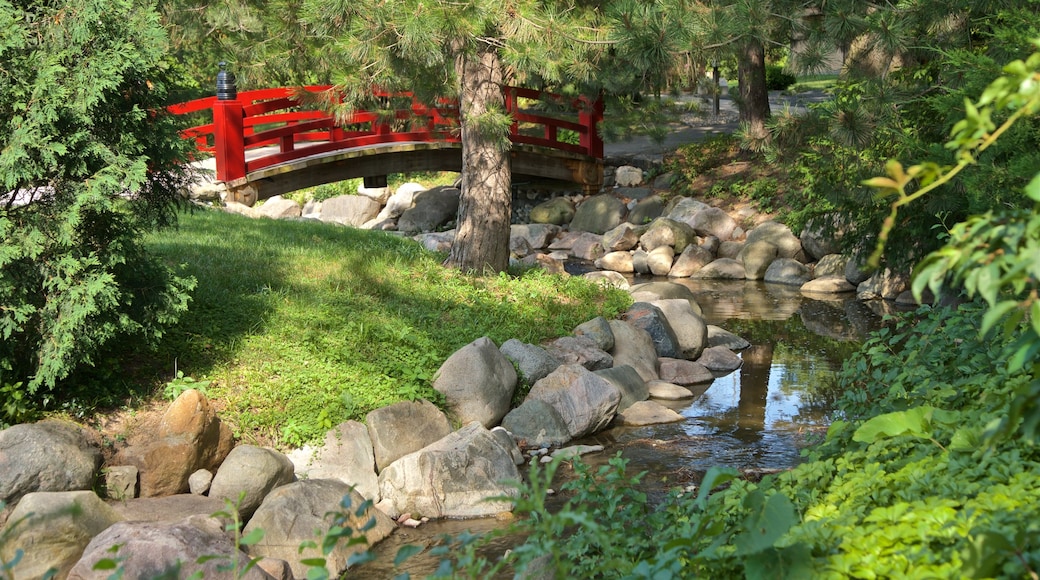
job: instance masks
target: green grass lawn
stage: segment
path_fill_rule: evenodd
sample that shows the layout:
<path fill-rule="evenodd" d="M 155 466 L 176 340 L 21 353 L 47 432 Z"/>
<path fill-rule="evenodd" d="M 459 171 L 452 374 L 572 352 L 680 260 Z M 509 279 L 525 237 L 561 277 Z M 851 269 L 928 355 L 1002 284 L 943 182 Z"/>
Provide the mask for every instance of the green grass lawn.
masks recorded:
<path fill-rule="evenodd" d="M 631 302 L 626 292 L 604 289 L 579 278 L 562 278 L 531 270 L 519 276 L 470 277 L 440 266 L 444 256 L 426 252 L 416 242 L 389 234 L 311 222 L 257 220 L 210 210 L 182 216 L 179 228 L 149 236 L 149 248 L 199 281 L 188 314 L 170 331 L 148 367 L 163 375 L 158 384 L 174 379 L 174 368 L 197 381 L 244 440 L 295 446 L 318 437 L 343 420 L 363 418 L 367 411 L 399 401 L 423 397 L 438 400 L 429 383 L 434 372 L 453 351 L 484 335 L 499 344 L 513 337 L 530 343 L 570 333 L 574 326 L 598 315 L 614 316 Z M 172 397 L 186 381 L 175 381 L 162 390 Z"/>

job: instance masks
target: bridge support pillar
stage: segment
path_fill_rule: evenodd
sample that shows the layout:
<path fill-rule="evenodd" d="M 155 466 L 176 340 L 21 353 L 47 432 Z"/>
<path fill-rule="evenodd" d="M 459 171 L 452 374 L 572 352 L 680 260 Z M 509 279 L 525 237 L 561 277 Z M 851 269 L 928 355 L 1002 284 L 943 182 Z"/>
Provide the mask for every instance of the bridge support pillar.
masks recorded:
<path fill-rule="evenodd" d="M 388 187 L 387 175 L 379 175 L 375 176 L 367 176 L 363 177 L 363 186 L 367 189 L 384 188 Z"/>

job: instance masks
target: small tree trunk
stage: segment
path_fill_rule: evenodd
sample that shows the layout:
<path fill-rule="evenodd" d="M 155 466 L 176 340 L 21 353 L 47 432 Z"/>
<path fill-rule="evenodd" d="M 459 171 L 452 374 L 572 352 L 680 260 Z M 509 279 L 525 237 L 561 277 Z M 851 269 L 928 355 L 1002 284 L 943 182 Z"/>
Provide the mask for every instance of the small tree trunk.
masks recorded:
<path fill-rule="evenodd" d="M 460 50 L 456 57 L 456 72 L 460 82 L 460 101 L 462 156 L 462 188 L 455 236 L 446 265 L 477 273 L 505 271 L 508 267 L 511 203 L 511 175 L 508 151 L 508 134 L 489 134 L 487 127 L 474 127 L 470 120 L 490 110 L 504 111 L 503 72 L 498 54 L 493 47 L 483 46 L 476 54 L 467 54 Z"/>
<path fill-rule="evenodd" d="M 741 122 L 747 124 L 749 136 L 756 140 L 764 140 L 769 136 L 765 124 L 770 115 L 770 110 L 766 85 L 764 48 L 761 42 L 753 39 L 746 42 L 741 48 L 738 63 L 738 79 L 741 105 L 739 118 Z"/>

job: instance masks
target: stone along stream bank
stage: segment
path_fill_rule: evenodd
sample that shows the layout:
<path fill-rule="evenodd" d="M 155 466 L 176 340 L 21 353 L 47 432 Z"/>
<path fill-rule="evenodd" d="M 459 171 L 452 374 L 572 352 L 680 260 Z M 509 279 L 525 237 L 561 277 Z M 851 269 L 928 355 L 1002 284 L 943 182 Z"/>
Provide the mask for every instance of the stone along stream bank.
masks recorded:
<path fill-rule="evenodd" d="M 0 431 L 0 499 L 7 504 L 0 556 L 7 563 L 19 558 L 16 577 L 34 577 L 53 567 L 61 578 L 107 578 L 92 567 L 116 544 L 127 577 L 147 577 L 180 561 L 185 575 L 197 569 L 210 577 L 221 561 L 197 562 L 199 556 L 223 554 L 241 561 L 262 558 L 249 577 L 302 577 L 307 573 L 300 560 L 317 554 L 297 549 L 330 525 L 325 515 L 338 510 L 344 495 L 356 506 L 367 499 L 377 502 L 376 525 L 366 535 L 374 542 L 432 519 L 495 515 L 510 505 L 482 500 L 516 493 L 501 481 L 519 478 L 522 463 L 577 443 L 569 452 L 605 449 L 588 456 L 591 462 L 624 448 L 637 469 L 674 474 L 723 463 L 754 470 L 788 467 L 795 456 L 771 440 L 796 440 L 821 424 L 805 408 L 792 376 L 815 376 L 817 363 L 794 364 L 789 343 L 765 340 L 750 326 L 751 342 L 721 329 L 718 304 L 739 299 L 757 319 L 826 310 L 848 314 L 833 334 L 842 338 L 857 334 L 871 310 L 856 298 L 900 296 L 902 277 L 890 273 L 860 274 L 855 260 L 827 252 L 829 242 L 811 234 L 800 239 L 775 222 L 754 223 L 753 216 L 729 216 L 688 197 L 665 202 L 632 168 L 614 174 L 621 186 L 584 200 L 562 195 L 530 209 L 531 220 L 549 222 L 513 226 L 511 245 L 516 260 L 560 271 L 569 260 L 594 261 L 600 269 L 585 275 L 630 289 L 636 304 L 619 320 L 592 319 L 567 336 L 539 345 L 478 339 L 446 360 L 433 384 L 446 398 L 452 421 L 431 403 L 405 402 L 371 412 L 364 423 L 348 422 L 330 432 L 321 448 L 285 453 L 232 442 L 230 432 L 199 393 L 187 390 L 167 411 L 158 426 L 127 442 L 110 464 L 102 466 L 100 449 L 81 427 L 50 421 Z M 435 194 L 398 191 L 375 205 L 392 216 L 354 224 L 401 231 L 401 223 L 422 223 L 415 238 L 428 247 L 440 248 L 451 235 L 431 214 L 450 221 L 458 193 L 442 187 Z M 246 523 L 245 532 L 263 528 L 264 539 L 237 553 L 223 527 L 232 516 Z M 341 545 L 325 561 L 331 573 L 340 573 L 358 547 Z M 319 218 L 327 221 L 333 207 L 373 206 L 361 195 L 326 201 Z M 508 408 L 518 379 L 513 365 L 534 388 L 521 406 Z M 237 207 L 238 211 L 273 217 L 282 200 L 271 200 L 258 210 Z M 633 284 L 633 273 L 660 276 L 649 283 Z M 804 326 L 820 325 L 811 314 Z"/>

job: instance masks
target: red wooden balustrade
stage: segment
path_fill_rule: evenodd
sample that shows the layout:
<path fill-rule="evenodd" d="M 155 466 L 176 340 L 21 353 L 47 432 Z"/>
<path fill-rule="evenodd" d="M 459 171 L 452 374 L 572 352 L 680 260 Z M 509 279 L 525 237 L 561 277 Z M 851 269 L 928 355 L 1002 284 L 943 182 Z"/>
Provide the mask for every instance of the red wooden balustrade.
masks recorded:
<path fill-rule="evenodd" d="M 442 99 L 435 107 L 420 103 L 409 94 L 373 93 L 377 97 L 401 106 L 388 112 L 357 111 L 339 122 L 325 111 L 308 109 L 300 104 L 299 91 L 319 92 L 330 90 L 330 86 L 310 86 L 301 88 L 274 88 L 239 92 L 236 100 L 218 100 L 215 96 L 173 105 L 168 110 L 179 115 L 198 114 L 210 121 L 182 131 L 183 137 L 195 140 L 198 150 L 211 153 L 216 157 L 217 180 L 225 182 L 243 178 L 252 171 L 319 154 L 381 144 L 413 142 L 460 142 L 458 105 L 455 101 Z M 603 157 L 603 143 L 597 129 L 603 115 L 603 101 L 580 97 L 574 98 L 515 87 L 504 87 L 506 108 L 514 120 L 510 133 L 511 142 L 564 151 L 598 159 Z M 533 101 L 550 103 L 560 111 L 558 117 L 522 104 Z M 246 151 L 278 145 L 278 151 L 247 160 Z M 562 130 L 578 134 L 578 144 L 568 143 Z M 561 118 L 564 114 L 576 120 Z"/>

